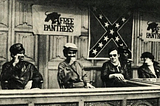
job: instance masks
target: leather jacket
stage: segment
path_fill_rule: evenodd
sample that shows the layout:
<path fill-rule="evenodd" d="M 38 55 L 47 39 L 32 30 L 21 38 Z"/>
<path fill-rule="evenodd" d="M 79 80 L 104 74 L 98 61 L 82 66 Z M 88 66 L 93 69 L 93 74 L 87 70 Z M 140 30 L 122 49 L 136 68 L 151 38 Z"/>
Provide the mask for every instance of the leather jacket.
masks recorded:
<path fill-rule="evenodd" d="M 140 67 L 138 69 L 138 74 L 139 78 L 157 78 L 155 77 L 160 78 L 160 66 L 158 66 L 158 63 L 154 62 L 154 64 L 153 64 L 156 75 L 156 76 L 153 74 L 146 64 L 144 64 Z"/>
<path fill-rule="evenodd" d="M 5 62 L 7 63 L 3 64 L 2 68 L 1 77 L 1 83 L 2 89 L 24 89 L 25 85 L 30 81 L 32 80 L 32 87 L 30 88 L 41 88 L 41 85 L 43 81 L 42 75 L 39 72 L 35 67 L 34 65 L 26 61 L 20 61 L 20 62 L 15 65 L 17 66 L 13 66 L 13 60 L 9 62 Z"/>
<path fill-rule="evenodd" d="M 130 69 L 129 71 L 126 65 L 127 64 L 121 64 L 120 68 L 119 66 L 119 71 L 118 71 L 116 66 L 115 66 L 109 61 L 108 61 L 104 63 L 103 64 L 101 72 L 101 78 L 104 85 L 102 86 L 107 87 L 114 87 L 123 86 L 124 84 L 124 83 L 117 80 L 118 79 L 112 78 L 110 80 L 109 76 L 110 74 L 121 73 L 124 77 L 126 79 L 130 79 L 131 78 L 129 73 Z"/>

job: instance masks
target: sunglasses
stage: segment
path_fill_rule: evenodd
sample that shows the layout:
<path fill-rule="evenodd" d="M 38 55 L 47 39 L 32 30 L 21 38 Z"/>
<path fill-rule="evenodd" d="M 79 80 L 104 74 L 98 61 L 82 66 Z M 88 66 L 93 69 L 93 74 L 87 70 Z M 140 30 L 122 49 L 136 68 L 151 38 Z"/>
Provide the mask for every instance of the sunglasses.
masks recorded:
<path fill-rule="evenodd" d="M 68 54 L 69 57 L 75 57 L 76 55 L 76 51 L 69 51 Z"/>
<path fill-rule="evenodd" d="M 111 54 L 113 55 L 109 55 L 109 57 L 113 57 L 111 56 L 115 57 L 118 55 L 116 54 Z"/>

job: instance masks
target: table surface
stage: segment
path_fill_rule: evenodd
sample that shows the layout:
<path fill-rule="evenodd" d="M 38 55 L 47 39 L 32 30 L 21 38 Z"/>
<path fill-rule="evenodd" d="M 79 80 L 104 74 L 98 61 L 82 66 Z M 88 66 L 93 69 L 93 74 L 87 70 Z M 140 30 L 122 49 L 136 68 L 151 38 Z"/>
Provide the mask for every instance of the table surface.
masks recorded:
<path fill-rule="evenodd" d="M 138 78 L 134 79 L 131 79 L 131 81 L 141 82 L 144 83 L 156 85 L 160 85 L 160 78 Z"/>

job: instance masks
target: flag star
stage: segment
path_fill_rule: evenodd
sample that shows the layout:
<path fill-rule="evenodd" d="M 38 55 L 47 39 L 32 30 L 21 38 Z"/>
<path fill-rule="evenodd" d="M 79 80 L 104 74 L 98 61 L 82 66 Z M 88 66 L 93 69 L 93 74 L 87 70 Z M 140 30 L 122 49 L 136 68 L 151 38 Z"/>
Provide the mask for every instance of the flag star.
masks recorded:
<path fill-rule="evenodd" d="M 100 14 L 99 17 L 101 20 L 103 16 Z"/>
<path fill-rule="evenodd" d="M 126 19 L 124 18 L 122 18 L 123 23 Z"/>
<path fill-rule="evenodd" d="M 116 35 L 115 39 L 118 43 L 119 40 L 119 37 L 117 36 Z"/>
<path fill-rule="evenodd" d="M 108 27 L 109 26 L 108 22 L 105 22 L 105 27 Z"/>
<path fill-rule="evenodd" d="M 123 43 L 121 43 L 120 46 L 123 46 Z"/>
<path fill-rule="evenodd" d="M 106 41 L 109 39 L 106 35 L 104 38 L 105 42 Z"/>
<path fill-rule="evenodd" d="M 96 48 L 95 51 L 94 49 L 92 53 L 94 54 L 98 53 L 97 52 Z"/>
<path fill-rule="evenodd" d="M 118 28 L 120 26 L 117 22 L 115 27 Z"/>
<path fill-rule="evenodd" d="M 102 42 L 98 44 L 100 45 L 98 47 L 102 48 L 103 45 Z"/>
<path fill-rule="evenodd" d="M 114 31 L 112 30 L 114 29 L 110 30 L 110 34 L 112 34 L 113 36 Z"/>
<path fill-rule="evenodd" d="M 93 10 L 96 11 L 98 9 L 95 7 L 93 7 Z"/>

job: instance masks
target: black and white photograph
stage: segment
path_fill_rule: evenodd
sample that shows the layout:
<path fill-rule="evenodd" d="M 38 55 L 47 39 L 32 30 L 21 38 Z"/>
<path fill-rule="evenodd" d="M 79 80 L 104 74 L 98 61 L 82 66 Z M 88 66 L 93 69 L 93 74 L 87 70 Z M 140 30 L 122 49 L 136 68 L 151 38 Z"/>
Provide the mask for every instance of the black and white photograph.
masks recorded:
<path fill-rule="evenodd" d="M 160 0 L 0 0 L 0 73 L 0 106 L 160 106 Z"/>

